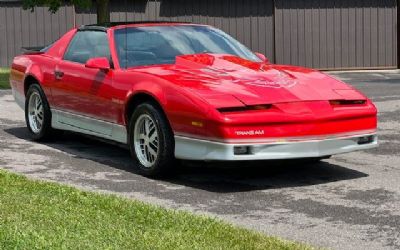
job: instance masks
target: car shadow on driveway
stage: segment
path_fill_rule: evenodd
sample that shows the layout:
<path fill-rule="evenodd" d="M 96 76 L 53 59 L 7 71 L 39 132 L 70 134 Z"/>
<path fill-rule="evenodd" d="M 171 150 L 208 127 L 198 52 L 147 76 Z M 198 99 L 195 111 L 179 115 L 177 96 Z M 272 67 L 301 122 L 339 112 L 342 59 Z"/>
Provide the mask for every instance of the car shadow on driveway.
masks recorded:
<path fill-rule="evenodd" d="M 324 161 L 311 163 L 299 160 L 292 160 L 288 161 L 263 161 L 241 162 L 194 162 L 182 161 L 179 165 L 177 172 L 173 176 L 166 179 L 160 180 L 166 184 L 171 183 L 211 192 L 222 193 L 229 193 L 295 187 L 309 186 L 333 182 L 367 177 L 367 174 L 353 169 Z M 107 167 L 122 170 L 127 172 L 125 177 L 129 179 L 134 179 L 138 177 L 134 172 L 132 162 L 128 150 L 120 145 L 112 144 L 75 133 L 66 132 L 53 141 L 49 142 L 43 142 L 43 144 L 71 155 L 75 158 L 79 158 L 93 161 Z M 28 130 L 24 127 L 4 129 L 7 133 L 20 139 L 29 140 Z M 39 152 L 43 154 L 46 152 Z"/>
<path fill-rule="evenodd" d="M 257 190 L 278 189 L 292 187 L 296 187 L 309 186 L 340 181 L 367 177 L 368 175 L 362 172 L 334 164 L 323 161 L 319 162 L 308 162 L 297 160 L 292 160 L 288 161 L 264 161 L 252 162 L 230 163 L 195 163 L 200 166 L 183 168 L 175 178 L 169 181 L 182 185 L 189 186 L 213 192 L 227 193 L 234 192 L 240 192 Z"/>

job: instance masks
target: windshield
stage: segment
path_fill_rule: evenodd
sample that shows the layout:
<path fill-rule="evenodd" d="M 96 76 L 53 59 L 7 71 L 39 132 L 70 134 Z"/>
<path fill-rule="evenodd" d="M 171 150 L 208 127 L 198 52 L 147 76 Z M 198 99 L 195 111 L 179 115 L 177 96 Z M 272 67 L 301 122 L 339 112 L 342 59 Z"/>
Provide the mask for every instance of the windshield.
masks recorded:
<path fill-rule="evenodd" d="M 181 55 L 205 53 L 231 54 L 246 59 L 259 62 L 261 60 L 246 47 L 230 36 L 218 29 L 207 26 L 185 25 L 177 25 L 173 26 L 158 26 L 136 27 L 130 27 L 116 30 L 114 36 L 121 69 L 137 66 L 160 64 L 174 64 L 176 56 Z"/>

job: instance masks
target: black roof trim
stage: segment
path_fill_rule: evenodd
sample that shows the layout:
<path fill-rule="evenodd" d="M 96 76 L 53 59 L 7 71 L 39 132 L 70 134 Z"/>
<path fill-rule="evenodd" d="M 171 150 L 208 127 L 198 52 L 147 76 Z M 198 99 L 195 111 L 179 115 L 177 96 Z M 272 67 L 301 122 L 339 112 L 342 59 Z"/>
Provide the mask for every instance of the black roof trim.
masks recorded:
<path fill-rule="evenodd" d="M 100 26 L 94 25 L 83 25 L 78 28 L 78 31 L 85 31 L 89 30 L 92 31 L 102 31 L 106 32 L 107 31 L 107 27 Z"/>
<path fill-rule="evenodd" d="M 151 21 L 146 21 L 126 22 L 112 22 L 99 24 L 95 24 L 83 25 L 78 28 L 78 30 L 91 30 L 106 31 L 108 28 L 120 25 L 140 24 L 150 24 L 155 23 L 153 24 L 162 23 L 183 23 L 190 24 L 191 22 L 172 21 L 168 21 L 158 20 L 153 21 L 149 20 Z"/>

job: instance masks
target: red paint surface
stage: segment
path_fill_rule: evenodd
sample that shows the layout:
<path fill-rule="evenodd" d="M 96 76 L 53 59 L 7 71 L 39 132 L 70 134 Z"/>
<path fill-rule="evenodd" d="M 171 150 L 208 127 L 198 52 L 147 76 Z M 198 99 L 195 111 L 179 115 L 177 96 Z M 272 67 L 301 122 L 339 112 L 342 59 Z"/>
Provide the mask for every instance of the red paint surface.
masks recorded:
<path fill-rule="evenodd" d="M 107 71 L 85 67 L 85 65 L 61 60 L 63 55 L 77 29 L 71 30 L 55 43 L 51 49 L 44 54 L 19 56 L 14 59 L 11 75 L 12 87 L 17 91 L 24 93 L 24 76 L 33 76 L 39 81 L 47 96 L 51 107 L 80 114 L 115 123 L 126 125 L 126 105 L 138 94 L 146 94 L 155 98 L 166 114 L 171 126 L 176 134 L 183 134 L 201 138 L 230 139 L 245 139 L 327 135 L 343 133 L 354 133 L 365 130 L 375 130 L 377 125 L 377 110 L 370 100 L 362 94 L 348 85 L 317 71 L 300 67 L 253 62 L 230 55 L 210 54 L 202 54 L 178 56 L 174 65 L 154 65 L 120 70 L 113 39 L 113 29 L 127 27 L 123 25 L 110 28 L 108 34 L 114 69 Z M 253 106 L 260 104 L 271 104 L 270 109 L 241 111 L 224 113 L 218 112 L 218 108 Z M 354 105 L 332 106 L 329 100 L 366 100 L 365 104 Z M 54 73 L 57 69 L 65 72 L 61 80 L 55 78 Z M 246 134 L 239 131 L 263 130 L 262 134 Z M 186 25 L 187 24 L 139 24 L 144 25 Z M 192 126 L 193 121 L 202 122 L 203 126 Z"/>

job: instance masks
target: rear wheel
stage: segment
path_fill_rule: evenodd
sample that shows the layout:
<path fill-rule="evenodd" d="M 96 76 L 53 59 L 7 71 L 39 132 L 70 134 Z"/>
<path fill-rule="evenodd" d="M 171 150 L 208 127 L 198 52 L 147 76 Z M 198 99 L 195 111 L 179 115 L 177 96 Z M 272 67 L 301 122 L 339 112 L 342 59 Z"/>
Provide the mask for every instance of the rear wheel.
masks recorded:
<path fill-rule="evenodd" d="M 51 127 L 51 113 L 50 108 L 45 95 L 39 84 L 32 84 L 29 88 L 26 95 L 25 106 L 25 117 L 26 123 L 32 139 L 37 141 L 42 140 L 48 139 L 52 136 L 54 131 Z"/>
<path fill-rule="evenodd" d="M 173 133 L 165 116 L 160 109 L 151 103 L 144 103 L 137 106 L 130 120 L 129 127 L 129 145 L 130 151 L 135 163 L 135 168 L 140 174 L 151 177 L 155 177 L 170 174 L 173 170 L 175 162 L 174 153 L 174 140 Z"/>

